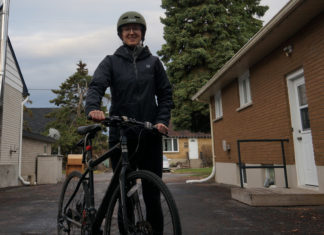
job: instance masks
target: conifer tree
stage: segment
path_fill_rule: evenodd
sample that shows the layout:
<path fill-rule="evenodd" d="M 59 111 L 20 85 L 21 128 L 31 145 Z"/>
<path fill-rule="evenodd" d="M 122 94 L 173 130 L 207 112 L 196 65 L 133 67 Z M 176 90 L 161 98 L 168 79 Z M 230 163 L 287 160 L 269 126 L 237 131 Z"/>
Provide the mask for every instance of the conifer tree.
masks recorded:
<path fill-rule="evenodd" d="M 77 64 L 77 71 L 64 82 L 60 85 L 59 89 L 53 90 L 52 91 L 57 97 L 49 101 L 59 107 L 47 115 L 49 117 L 55 119 L 47 125 L 47 129 L 54 128 L 60 132 L 60 138 L 56 144 L 61 147 L 61 153 L 65 155 L 74 151 L 76 143 L 81 139 L 81 136 L 76 133 L 77 127 L 91 124 L 86 118 L 84 105 L 85 103 L 86 93 L 88 89 L 88 85 L 93 77 L 88 75 L 88 71 L 86 68 L 86 64 L 81 61 Z M 97 138 L 96 145 L 97 149 L 103 148 L 107 148 L 107 135 L 99 134 Z M 106 113 L 106 107 L 102 106 L 102 110 Z M 109 95 L 104 97 L 109 100 Z"/>
<path fill-rule="evenodd" d="M 194 131 L 201 131 L 205 132 L 210 130 L 208 105 L 192 101 L 191 98 L 249 39 L 262 27 L 262 21 L 255 17 L 262 17 L 268 8 L 267 6 L 260 6 L 260 0 L 162 0 L 162 8 L 165 9 L 166 18 L 161 18 L 161 21 L 164 25 L 164 38 L 166 42 L 158 53 L 162 59 L 167 68 L 167 72 L 174 89 L 174 96 L 175 108 L 172 112 L 172 121 L 177 129 L 186 129 Z"/>

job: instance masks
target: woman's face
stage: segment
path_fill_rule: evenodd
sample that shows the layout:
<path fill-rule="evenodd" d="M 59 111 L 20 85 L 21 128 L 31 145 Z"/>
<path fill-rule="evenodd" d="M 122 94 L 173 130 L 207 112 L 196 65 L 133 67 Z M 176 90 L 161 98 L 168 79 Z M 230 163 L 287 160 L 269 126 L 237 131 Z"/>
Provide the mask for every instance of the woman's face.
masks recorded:
<path fill-rule="evenodd" d="M 140 44 L 142 37 L 142 33 L 141 29 L 142 29 L 140 24 L 128 24 L 124 26 L 122 26 L 122 39 L 125 44 L 129 46 L 136 46 Z"/>

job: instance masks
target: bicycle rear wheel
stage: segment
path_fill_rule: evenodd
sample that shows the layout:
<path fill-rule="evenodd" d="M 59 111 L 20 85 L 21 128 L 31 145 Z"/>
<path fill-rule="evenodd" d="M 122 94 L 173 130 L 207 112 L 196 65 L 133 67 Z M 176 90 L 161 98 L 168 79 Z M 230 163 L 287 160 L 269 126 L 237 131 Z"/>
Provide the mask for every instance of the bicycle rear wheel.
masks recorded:
<path fill-rule="evenodd" d="M 134 171 L 127 175 L 126 184 L 126 202 L 128 214 L 128 229 L 130 234 L 166 234 L 181 235 L 181 226 L 177 208 L 173 198 L 167 187 L 159 177 L 149 171 Z M 120 190 L 118 186 L 114 192 L 108 207 L 106 216 L 104 234 L 123 234 L 122 216 L 120 206 Z M 153 192 L 158 195 L 157 199 L 160 206 L 157 211 L 152 212 L 149 207 L 152 203 L 147 195 L 147 191 Z M 153 217 L 161 217 L 160 219 L 152 218 Z M 154 203 L 156 209 L 156 203 Z"/>
<path fill-rule="evenodd" d="M 88 191 L 86 182 L 82 182 L 78 190 L 72 199 L 65 211 L 65 208 L 72 195 L 74 192 L 81 177 L 81 173 L 77 171 L 72 171 L 67 177 L 63 185 L 60 197 L 59 202 L 57 222 L 58 235 L 65 234 L 83 234 L 84 232 L 82 229 L 82 214 L 86 204 L 86 200 Z"/>

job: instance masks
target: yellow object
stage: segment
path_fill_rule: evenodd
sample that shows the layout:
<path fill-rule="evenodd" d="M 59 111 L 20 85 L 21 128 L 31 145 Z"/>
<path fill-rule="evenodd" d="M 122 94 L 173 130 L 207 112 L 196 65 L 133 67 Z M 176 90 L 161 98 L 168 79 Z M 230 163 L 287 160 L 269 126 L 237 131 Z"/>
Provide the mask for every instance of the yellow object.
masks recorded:
<path fill-rule="evenodd" d="M 83 173 L 84 169 L 84 164 L 82 164 L 82 154 L 69 154 L 67 158 L 66 171 L 66 175 L 70 174 L 73 171 L 78 171 L 82 173 Z"/>

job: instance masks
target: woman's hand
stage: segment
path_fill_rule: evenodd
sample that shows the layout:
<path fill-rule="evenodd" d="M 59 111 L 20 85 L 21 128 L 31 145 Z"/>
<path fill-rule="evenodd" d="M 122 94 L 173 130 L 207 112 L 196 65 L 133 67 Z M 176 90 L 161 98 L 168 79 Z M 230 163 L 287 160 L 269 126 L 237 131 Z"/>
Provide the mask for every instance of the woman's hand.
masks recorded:
<path fill-rule="evenodd" d="M 96 122 L 101 122 L 99 121 L 105 120 L 105 115 L 103 111 L 99 110 L 94 110 L 88 113 L 90 114 L 88 114 L 92 119 L 92 120 Z"/>
<path fill-rule="evenodd" d="M 155 126 L 158 130 L 160 133 L 167 135 L 168 133 L 168 127 L 161 123 L 157 123 Z"/>

